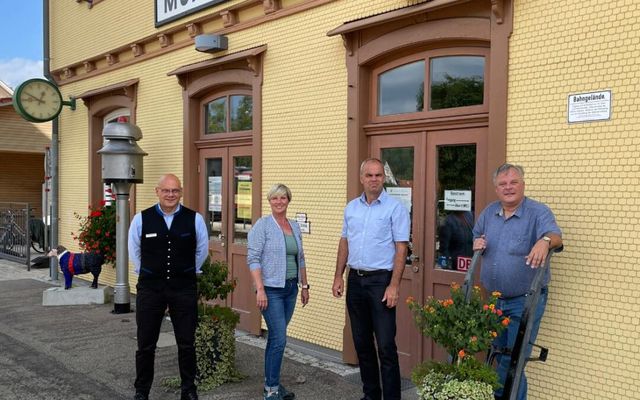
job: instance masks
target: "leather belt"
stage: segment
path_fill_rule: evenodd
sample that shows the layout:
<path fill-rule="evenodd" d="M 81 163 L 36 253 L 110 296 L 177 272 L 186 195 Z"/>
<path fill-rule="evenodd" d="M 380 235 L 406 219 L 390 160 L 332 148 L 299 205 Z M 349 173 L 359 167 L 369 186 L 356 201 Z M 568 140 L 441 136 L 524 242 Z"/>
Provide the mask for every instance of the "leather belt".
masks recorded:
<path fill-rule="evenodd" d="M 382 269 L 374 270 L 365 270 L 355 269 L 351 268 L 349 273 L 359 277 L 365 277 L 383 274 L 390 274 L 392 271 Z"/>

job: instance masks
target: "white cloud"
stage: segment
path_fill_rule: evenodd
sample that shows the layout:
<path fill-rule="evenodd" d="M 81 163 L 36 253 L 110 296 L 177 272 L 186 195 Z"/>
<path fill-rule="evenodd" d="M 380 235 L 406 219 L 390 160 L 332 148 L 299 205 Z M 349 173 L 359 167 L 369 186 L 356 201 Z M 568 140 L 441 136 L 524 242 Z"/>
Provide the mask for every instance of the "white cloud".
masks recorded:
<path fill-rule="evenodd" d="M 39 60 L 32 60 L 21 58 L 13 58 L 11 59 L 0 59 L 0 79 L 9 86 L 14 89 L 21 83 L 30 78 L 43 78 L 43 61 Z"/>

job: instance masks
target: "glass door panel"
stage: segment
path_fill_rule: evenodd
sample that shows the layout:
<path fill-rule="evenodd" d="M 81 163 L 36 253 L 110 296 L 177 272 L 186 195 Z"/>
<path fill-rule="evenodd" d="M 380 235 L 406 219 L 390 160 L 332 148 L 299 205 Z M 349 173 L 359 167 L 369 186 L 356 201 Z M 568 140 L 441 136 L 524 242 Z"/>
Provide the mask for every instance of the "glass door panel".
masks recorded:
<path fill-rule="evenodd" d="M 234 181 L 233 234 L 233 243 L 246 245 L 248 242 L 248 233 L 252 226 L 252 156 L 239 156 L 233 158 Z"/>
<path fill-rule="evenodd" d="M 384 148 L 380 150 L 380 158 L 384 165 L 385 175 L 385 180 L 384 187 L 388 194 L 401 202 L 406 207 L 410 214 L 411 219 L 413 222 L 412 207 L 412 199 L 414 183 L 414 147 L 398 147 L 394 148 Z M 412 252 L 413 246 L 412 239 L 414 235 L 410 234 L 410 240 L 407 260 L 407 264 L 411 264 L 414 256 Z"/>
<path fill-rule="evenodd" d="M 223 215 L 224 211 L 223 202 L 223 158 L 209 158 L 205 160 L 206 170 L 206 192 L 205 204 L 207 204 L 206 221 L 208 225 L 210 240 L 215 242 L 222 243 L 224 239 L 223 222 Z"/>
<path fill-rule="evenodd" d="M 437 202 L 435 224 L 435 268 L 462 271 L 467 271 L 473 253 L 472 248 L 472 232 L 474 221 L 474 209 L 476 178 L 476 144 L 465 144 L 463 145 L 441 145 L 436 147 L 436 198 Z"/>

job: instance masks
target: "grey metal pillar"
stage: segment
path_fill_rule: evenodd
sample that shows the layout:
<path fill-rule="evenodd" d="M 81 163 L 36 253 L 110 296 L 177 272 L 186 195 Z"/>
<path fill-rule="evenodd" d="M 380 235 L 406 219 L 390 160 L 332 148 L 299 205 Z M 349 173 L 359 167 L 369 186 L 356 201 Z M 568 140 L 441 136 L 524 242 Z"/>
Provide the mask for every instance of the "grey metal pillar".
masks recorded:
<path fill-rule="evenodd" d="M 129 264 L 128 247 L 128 232 L 130 224 L 129 197 L 130 182 L 115 182 L 114 185 L 116 197 L 116 282 L 114 288 L 114 313 L 118 314 L 130 312 L 130 291 L 128 265 Z"/>

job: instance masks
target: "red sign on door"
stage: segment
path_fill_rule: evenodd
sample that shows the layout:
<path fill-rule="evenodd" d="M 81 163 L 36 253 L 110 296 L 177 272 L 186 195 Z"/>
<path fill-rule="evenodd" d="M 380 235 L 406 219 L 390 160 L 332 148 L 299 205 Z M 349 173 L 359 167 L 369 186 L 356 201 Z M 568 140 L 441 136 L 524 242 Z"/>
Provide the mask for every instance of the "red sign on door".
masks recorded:
<path fill-rule="evenodd" d="M 473 258 L 461 256 L 457 257 L 457 270 L 462 271 L 466 271 L 469 269 L 472 259 Z"/>

